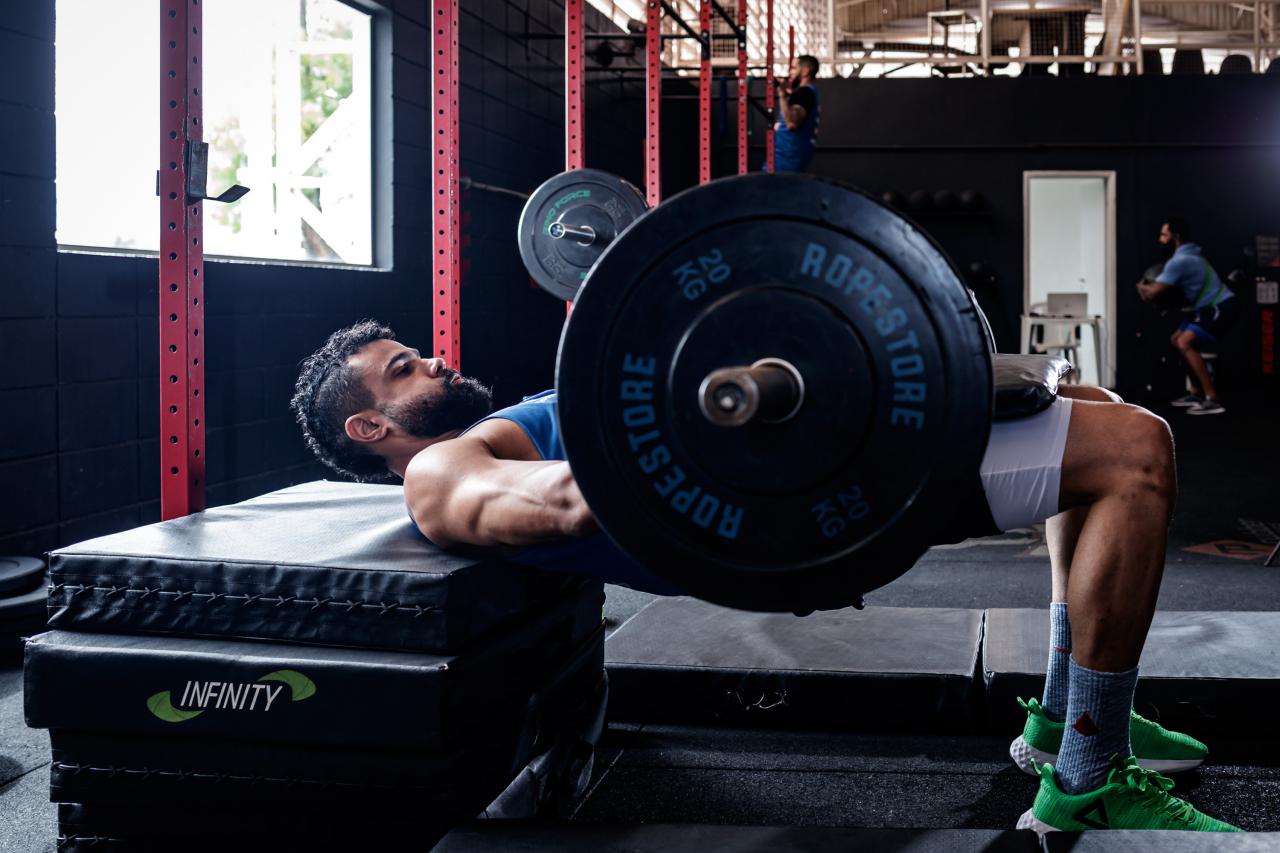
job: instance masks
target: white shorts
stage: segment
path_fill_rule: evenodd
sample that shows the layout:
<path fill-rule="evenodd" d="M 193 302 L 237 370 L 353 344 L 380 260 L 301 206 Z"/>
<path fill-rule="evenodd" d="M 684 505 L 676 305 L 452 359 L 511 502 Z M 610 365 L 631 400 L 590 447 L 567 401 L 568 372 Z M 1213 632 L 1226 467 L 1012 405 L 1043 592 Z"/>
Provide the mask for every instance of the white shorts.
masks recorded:
<path fill-rule="evenodd" d="M 980 470 L 981 479 L 993 520 L 1001 531 L 1030 526 L 1034 522 L 1042 521 L 1058 513 L 1062 466 L 1070 418 L 1072 400 L 1059 395 L 1047 409 L 1030 417 L 994 422 Z"/>

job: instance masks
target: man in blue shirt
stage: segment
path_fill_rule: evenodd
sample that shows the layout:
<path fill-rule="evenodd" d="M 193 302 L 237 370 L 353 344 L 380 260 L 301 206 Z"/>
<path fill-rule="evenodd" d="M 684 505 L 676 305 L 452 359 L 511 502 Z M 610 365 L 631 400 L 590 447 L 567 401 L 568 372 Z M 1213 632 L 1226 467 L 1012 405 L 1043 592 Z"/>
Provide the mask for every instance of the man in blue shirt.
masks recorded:
<path fill-rule="evenodd" d="M 814 83 L 819 67 L 818 59 L 810 55 L 802 55 L 793 62 L 787 79 L 779 95 L 778 119 L 775 125 L 775 171 L 807 172 L 815 149 L 820 120 L 817 90 Z"/>
<path fill-rule="evenodd" d="M 1191 393 L 1172 401 L 1172 405 L 1186 408 L 1190 415 L 1211 415 L 1225 412 L 1203 357 L 1198 350 L 1206 345 L 1215 345 L 1234 320 L 1238 304 L 1230 290 L 1203 256 L 1199 245 L 1190 242 L 1190 228 L 1186 220 L 1172 216 L 1161 228 L 1159 239 L 1169 257 L 1155 282 L 1138 282 L 1137 289 L 1143 301 L 1152 301 L 1171 289 L 1180 290 L 1191 314 L 1171 336 L 1171 341 L 1190 373 Z"/>

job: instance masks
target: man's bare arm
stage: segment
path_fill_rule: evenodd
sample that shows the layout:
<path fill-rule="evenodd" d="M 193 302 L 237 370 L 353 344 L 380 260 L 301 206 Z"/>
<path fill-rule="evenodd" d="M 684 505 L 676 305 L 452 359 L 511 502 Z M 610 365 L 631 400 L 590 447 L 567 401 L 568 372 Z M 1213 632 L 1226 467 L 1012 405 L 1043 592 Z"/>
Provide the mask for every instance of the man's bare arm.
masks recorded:
<path fill-rule="evenodd" d="M 566 462 L 503 459 L 496 456 L 491 446 L 481 438 L 466 437 L 438 443 L 417 454 L 405 473 L 405 495 L 411 514 L 424 534 L 441 547 L 464 545 L 487 547 L 522 546 L 593 534 L 598 529 Z"/>
<path fill-rule="evenodd" d="M 805 109 L 801 106 L 791 104 L 789 95 L 786 90 L 780 89 L 778 97 L 780 114 L 789 130 L 795 130 L 803 123 L 807 114 Z"/>
<path fill-rule="evenodd" d="M 1170 285 L 1160 282 L 1138 282 L 1137 289 L 1143 301 L 1150 301 L 1162 293 L 1170 288 Z"/>

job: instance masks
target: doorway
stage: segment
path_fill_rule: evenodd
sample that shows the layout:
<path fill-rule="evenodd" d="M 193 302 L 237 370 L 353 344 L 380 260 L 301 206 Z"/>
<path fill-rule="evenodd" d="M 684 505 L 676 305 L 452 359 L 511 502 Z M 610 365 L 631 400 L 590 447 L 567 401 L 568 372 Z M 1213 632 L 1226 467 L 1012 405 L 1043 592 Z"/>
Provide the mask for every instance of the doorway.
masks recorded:
<path fill-rule="evenodd" d="M 1079 382 L 1114 386 L 1115 242 L 1115 173 L 1111 171 L 1024 171 L 1024 316 L 1049 313 L 1050 294 L 1054 295 L 1053 301 L 1079 304 L 1080 300 L 1063 298 L 1065 294 L 1083 295 L 1087 306 L 1083 312 L 1098 318 L 1104 333 L 1100 376 L 1095 349 L 1096 342 L 1088 324 L 1078 327 L 1060 324 L 1046 326 L 1043 333 L 1047 343 L 1069 342 L 1069 336 L 1078 335 L 1079 345 L 1075 357 Z"/>

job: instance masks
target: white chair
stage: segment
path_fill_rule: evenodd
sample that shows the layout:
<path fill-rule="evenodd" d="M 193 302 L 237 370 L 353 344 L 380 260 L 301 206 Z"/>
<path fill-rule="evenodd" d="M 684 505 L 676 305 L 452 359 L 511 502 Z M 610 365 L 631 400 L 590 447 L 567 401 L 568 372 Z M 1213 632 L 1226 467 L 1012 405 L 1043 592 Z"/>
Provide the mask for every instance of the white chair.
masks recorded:
<path fill-rule="evenodd" d="M 1078 367 L 1071 376 L 1077 383 L 1080 378 L 1079 362 L 1080 330 L 1087 325 L 1092 331 L 1098 384 L 1106 384 L 1107 377 L 1104 371 L 1105 329 L 1102 317 L 1088 313 L 1087 293 L 1048 293 L 1046 302 L 1029 304 L 1021 319 L 1021 353 L 1060 354 Z"/>
<path fill-rule="evenodd" d="M 1035 324 L 1039 334 L 1034 332 L 1028 346 L 1032 353 L 1061 356 L 1074 364 L 1078 363 L 1081 338 L 1079 326 Z M 1046 301 L 1030 304 L 1030 314 L 1032 318 L 1040 318 L 1050 314 Z"/>

